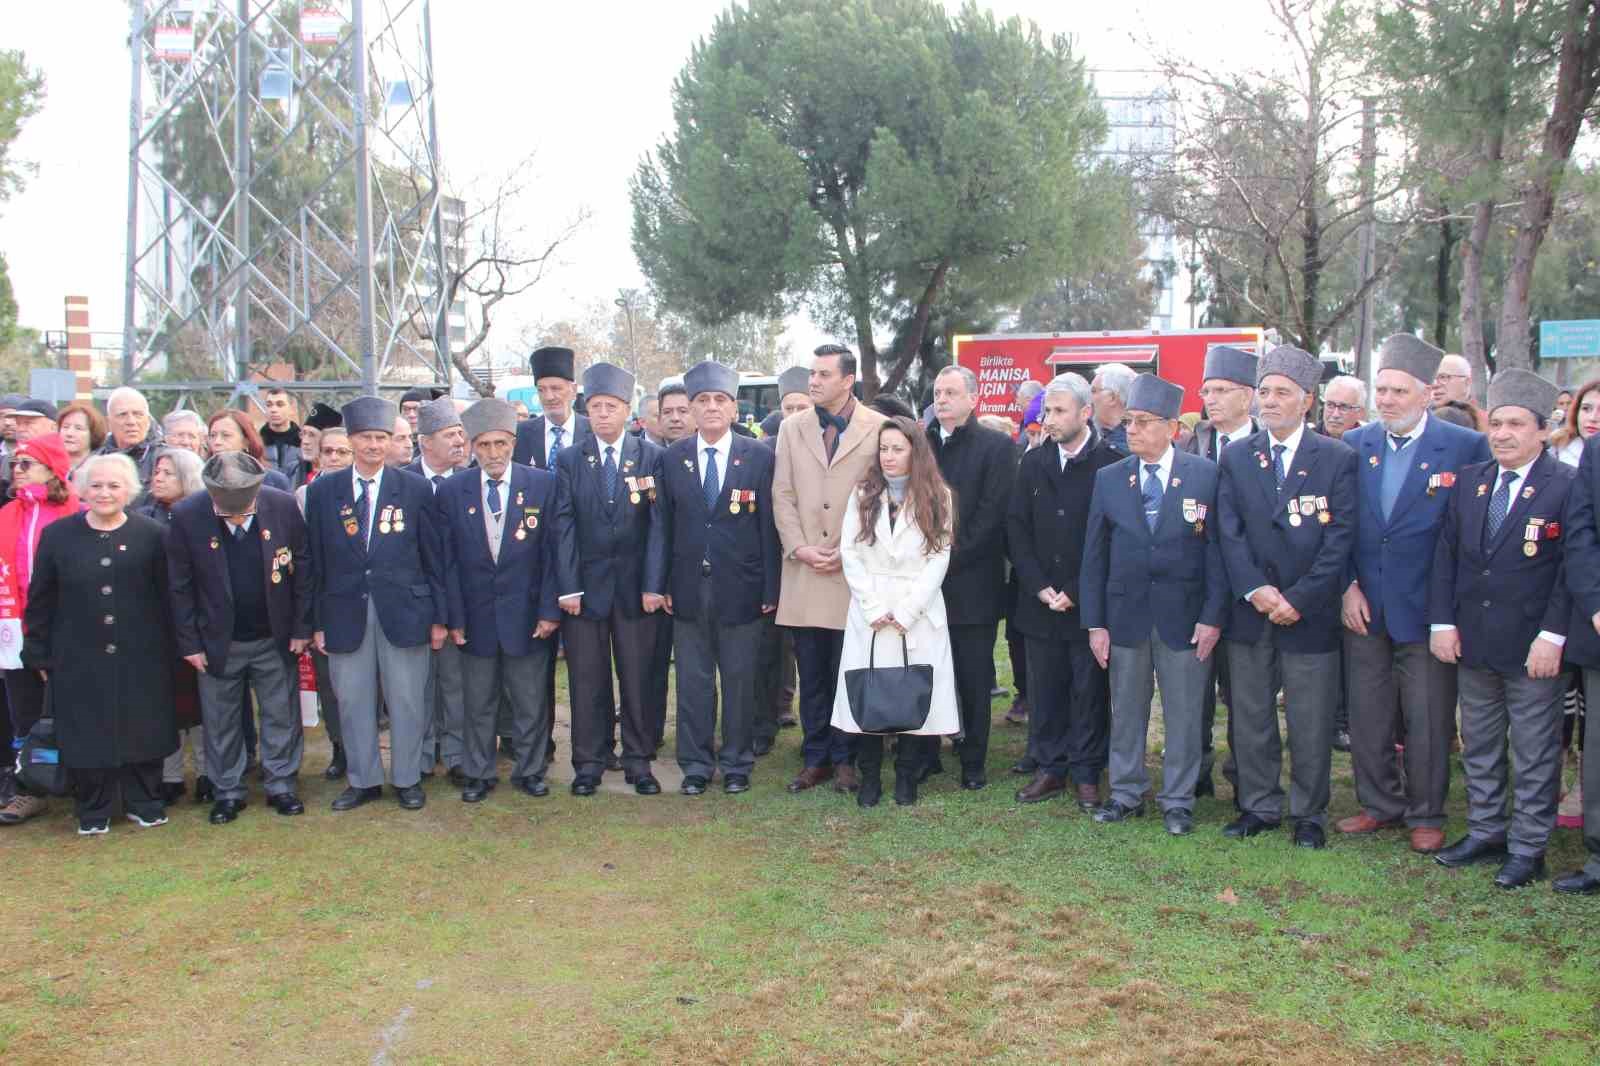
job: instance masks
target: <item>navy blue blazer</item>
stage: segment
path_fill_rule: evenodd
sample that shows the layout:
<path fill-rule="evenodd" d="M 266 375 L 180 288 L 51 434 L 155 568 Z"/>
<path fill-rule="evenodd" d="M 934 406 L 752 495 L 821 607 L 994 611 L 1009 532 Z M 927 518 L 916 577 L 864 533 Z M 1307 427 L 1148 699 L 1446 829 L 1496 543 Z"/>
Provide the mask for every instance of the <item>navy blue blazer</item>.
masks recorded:
<path fill-rule="evenodd" d="M 1270 458 L 1271 436 L 1266 429 L 1228 445 L 1219 464 L 1218 535 L 1231 595 L 1226 639 L 1253 644 L 1261 638 L 1263 625 L 1271 630 L 1276 648 L 1293 653 L 1326 653 L 1340 648 L 1342 593 L 1347 586 L 1349 562 L 1354 543 L 1357 499 L 1355 454 L 1351 447 L 1305 428 L 1281 489 L 1277 488 Z M 1299 622 L 1287 627 L 1273 624 L 1242 597 L 1264 584 L 1276 587 L 1302 616 Z"/>
<path fill-rule="evenodd" d="M 390 466 L 383 471 L 368 545 L 364 548 L 355 527 L 353 476 L 350 468 L 317 478 L 308 488 L 306 502 L 312 581 L 310 602 L 313 629 L 323 632 L 328 653 L 352 653 L 360 647 L 365 631 L 368 597 L 374 605 L 384 636 L 396 647 L 412 647 L 429 643 L 431 626 L 447 623 L 441 539 L 432 508 L 432 486 L 421 477 Z M 387 509 L 402 519 L 384 533 L 379 523 Z"/>
<path fill-rule="evenodd" d="M 555 570 L 557 536 L 554 524 L 558 480 L 553 473 L 513 463 L 506 474 L 504 524 L 498 562 L 491 555 L 482 512 L 482 469 L 462 470 L 441 485 L 433 500 L 444 546 L 446 595 L 450 628 L 465 630 L 463 653 L 482 658 L 501 653 L 520 657 L 532 651 L 533 633 L 540 620 L 558 621 Z"/>
<path fill-rule="evenodd" d="M 1342 440 L 1357 452 L 1359 507 L 1353 577 L 1358 580 L 1371 612 L 1368 632 L 1387 634 L 1395 643 L 1416 643 L 1428 640 L 1427 606 L 1429 579 L 1437 539 L 1449 501 L 1461 488 L 1429 483 L 1437 474 L 1459 478 L 1464 467 L 1491 459 L 1485 436 L 1430 416 L 1419 440 L 1412 446 L 1411 465 L 1387 523 L 1383 516 L 1380 496 L 1387 431 L 1378 420 L 1348 432 Z"/>
<path fill-rule="evenodd" d="M 1565 571 L 1567 588 L 1572 601 L 1572 611 L 1565 654 L 1569 661 L 1585 667 L 1600 668 L 1600 637 L 1594 629 L 1593 618 L 1600 610 L 1600 530 L 1595 526 L 1600 514 L 1596 507 L 1600 497 L 1600 434 L 1587 441 L 1569 496 L 1565 532 Z"/>
<path fill-rule="evenodd" d="M 674 617 L 697 620 L 702 561 L 709 561 L 717 590 L 718 622 L 732 626 L 760 619 L 762 605 L 777 605 L 781 566 L 781 550 L 774 522 L 771 491 L 775 461 L 774 451 L 749 438 L 732 435 L 727 469 L 722 471 L 718 500 L 707 514 L 697 453 L 698 433 L 672 444 L 665 454 L 657 509 L 664 533 L 663 555 L 671 575 L 664 580 L 660 573 L 647 569 L 644 579 L 646 589 L 665 587 L 673 599 Z M 733 491 L 754 492 L 754 506 L 741 502 L 738 515 L 730 512 Z"/>
<path fill-rule="evenodd" d="M 1082 623 L 1085 629 L 1108 628 L 1113 644 L 1132 647 L 1150 639 L 1153 631 L 1174 651 L 1189 647 L 1195 624 L 1222 626 L 1226 620 L 1228 588 L 1218 543 L 1216 513 L 1218 466 L 1209 460 L 1174 449 L 1173 463 L 1154 534 L 1147 527 L 1143 508 L 1141 459 L 1131 455 L 1097 472 L 1090 508 L 1080 580 Z M 1185 520 L 1185 502 L 1206 508 L 1205 519 Z"/>
<path fill-rule="evenodd" d="M 1492 461 L 1462 469 L 1436 545 L 1429 600 L 1429 623 L 1455 625 L 1460 633 L 1462 666 L 1523 675 L 1528 651 L 1541 630 L 1565 636 L 1571 620 L 1571 601 L 1563 571 L 1568 499 L 1577 472 L 1545 452 L 1533 464 L 1496 536 L 1490 541 L 1486 528 L 1487 510 L 1500 476 L 1499 464 Z"/>
<path fill-rule="evenodd" d="M 513 462 L 553 471 L 555 456 L 546 456 L 546 420 L 543 414 L 524 420 L 518 425 L 513 453 Z M 593 438 L 588 418 L 579 414 L 574 414 L 575 423 L 570 436 L 564 440 L 564 448 L 577 446 Z"/>
<path fill-rule="evenodd" d="M 234 625 L 233 598 L 227 561 L 220 537 L 227 535 L 207 493 L 196 492 L 172 506 L 166 541 L 170 601 L 179 656 L 205 653 L 208 673 L 220 677 L 224 673 Z M 261 575 L 272 636 L 287 659 L 290 639 L 308 639 L 312 634 L 306 608 L 311 590 L 307 527 L 293 495 L 263 486 L 259 492 L 251 532 L 262 541 L 263 569 Z"/>
<path fill-rule="evenodd" d="M 643 593 L 664 594 L 664 586 L 646 587 L 643 580 L 647 571 L 665 580 L 664 536 L 658 510 L 663 449 L 626 433 L 618 444 L 616 500 L 607 505 L 601 443 L 592 434 L 579 446 L 562 450 L 555 465 L 559 486 L 555 520 L 559 540 L 557 570 L 558 595 L 582 592 L 580 617 L 596 620 L 609 618 L 614 610 L 631 619 L 641 616 Z M 630 490 L 629 479 L 649 479 L 650 485 L 636 484 L 637 491 Z"/>

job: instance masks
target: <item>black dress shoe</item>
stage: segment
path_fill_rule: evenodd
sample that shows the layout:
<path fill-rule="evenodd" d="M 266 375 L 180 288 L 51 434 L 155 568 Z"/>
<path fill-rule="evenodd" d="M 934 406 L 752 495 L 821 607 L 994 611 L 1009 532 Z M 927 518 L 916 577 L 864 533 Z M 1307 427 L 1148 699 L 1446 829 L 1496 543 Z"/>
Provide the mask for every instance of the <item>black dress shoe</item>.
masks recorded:
<path fill-rule="evenodd" d="M 637 794 L 646 796 L 657 795 L 661 792 L 661 787 L 657 779 L 652 774 L 644 774 L 635 778 L 633 785 Z"/>
<path fill-rule="evenodd" d="M 736 774 L 730 774 L 724 776 L 724 792 L 728 794 L 734 794 L 746 792 L 750 787 L 749 779 L 746 775 Z"/>
<path fill-rule="evenodd" d="M 1205 797 L 1215 797 L 1215 785 L 1213 780 L 1209 775 L 1205 775 L 1198 778 L 1195 788 L 1195 794 L 1196 798 Z"/>
<path fill-rule="evenodd" d="M 1225 826 L 1222 832 L 1225 837 L 1234 838 L 1245 838 L 1252 837 L 1261 833 L 1278 829 L 1281 824 L 1277 821 L 1267 821 L 1251 813 L 1244 813 L 1239 818 Z"/>
<path fill-rule="evenodd" d="M 483 802 L 488 796 L 490 791 L 489 782 L 481 780 L 469 780 L 462 789 L 461 798 L 464 803 L 476 803 Z"/>
<path fill-rule="evenodd" d="M 226 799 L 215 802 L 209 815 L 209 823 L 216 825 L 226 824 L 235 820 L 246 805 L 245 801 Z"/>
<path fill-rule="evenodd" d="M 1010 767 L 1010 772 L 1021 775 L 1032 775 L 1036 773 L 1038 769 L 1038 762 L 1029 756 L 1025 756 L 1016 762 Z"/>
<path fill-rule="evenodd" d="M 463 770 L 458 766 L 449 768 L 448 775 L 448 779 L 451 785 L 460 788 L 465 788 L 471 783 L 471 779 L 467 778 Z"/>
<path fill-rule="evenodd" d="M 1501 889 L 1514 889 L 1524 887 L 1533 882 L 1544 878 L 1546 871 L 1543 856 L 1529 856 L 1509 855 L 1494 878 L 1494 884 Z"/>
<path fill-rule="evenodd" d="M 330 763 L 323 772 L 324 779 L 332 781 L 346 776 L 347 770 L 347 761 L 345 751 L 342 745 L 334 744 Z"/>
<path fill-rule="evenodd" d="M 976 774 L 963 773 L 961 781 L 961 786 L 962 790 L 976 791 L 984 789 L 987 784 L 986 776 L 980 773 Z"/>
<path fill-rule="evenodd" d="M 614 751 L 608 753 L 605 764 L 605 769 L 609 771 L 620 771 L 624 768 L 620 758 Z"/>
<path fill-rule="evenodd" d="M 165 805 L 170 805 L 186 794 L 187 790 L 186 785 L 181 781 L 176 782 L 163 782 L 160 791 L 161 797 Z"/>
<path fill-rule="evenodd" d="M 1309 820 L 1300 820 L 1295 825 L 1293 835 L 1293 844 L 1297 847 L 1316 849 L 1323 849 L 1326 845 L 1326 837 L 1324 829 L 1318 824 Z"/>
<path fill-rule="evenodd" d="M 1145 813 L 1145 807 L 1142 802 L 1134 806 L 1130 807 L 1116 800 L 1112 800 L 1095 812 L 1093 816 L 1094 821 L 1104 824 L 1115 823 L 1138 817 L 1143 817 Z"/>
<path fill-rule="evenodd" d="M 753 741 L 752 745 L 753 753 L 756 758 L 763 757 L 771 752 L 773 748 L 773 742 L 764 738 Z"/>
<path fill-rule="evenodd" d="M 1453 868 L 1505 858 L 1506 848 L 1504 841 L 1496 842 L 1473 837 L 1469 835 L 1435 853 L 1434 858 L 1438 864 Z"/>
<path fill-rule="evenodd" d="M 268 795 L 266 802 L 268 806 L 281 816 L 295 816 L 303 814 L 305 810 L 304 804 L 293 792 Z"/>
<path fill-rule="evenodd" d="M 1163 823 L 1166 830 L 1170 835 L 1177 836 L 1187 835 L 1191 833 L 1193 828 L 1192 815 L 1189 810 L 1180 808 L 1171 808 L 1163 814 Z"/>
<path fill-rule="evenodd" d="M 425 805 L 426 800 L 424 791 L 420 783 L 410 786 L 397 789 L 398 802 L 401 808 L 410 811 L 421 810 Z"/>
<path fill-rule="evenodd" d="M 580 775 L 573 780 L 571 787 L 571 793 L 576 796 L 594 796 L 598 783 L 594 778 L 587 775 Z"/>
<path fill-rule="evenodd" d="M 542 798 L 548 796 L 549 790 L 547 783 L 541 778 L 520 778 L 513 780 L 513 785 L 520 791 L 533 798 Z"/>
<path fill-rule="evenodd" d="M 202 775 L 196 778 L 194 800 L 196 804 L 201 804 L 214 801 L 216 797 L 214 785 L 208 776 Z"/>
<path fill-rule="evenodd" d="M 1583 868 L 1555 878 L 1552 882 L 1552 890 L 1565 894 L 1590 895 L 1600 894 L 1600 878 L 1589 874 Z"/>
<path fill-rule="evenodd" d="M 332 803 L 332 809 L 337 812 L 348 811 L 381 798 L 382 792 L 382 786 L 373 786 L 369 788 L 359 788 L 352 786 L 346 788 Z"/>
<path fill-rule="evenodd" d="M 697 796 L 705 793 L 708 782 L 705 777 L 698 775 L 688 775 L 683 779 L 680 790 L 683 795 Z"/>

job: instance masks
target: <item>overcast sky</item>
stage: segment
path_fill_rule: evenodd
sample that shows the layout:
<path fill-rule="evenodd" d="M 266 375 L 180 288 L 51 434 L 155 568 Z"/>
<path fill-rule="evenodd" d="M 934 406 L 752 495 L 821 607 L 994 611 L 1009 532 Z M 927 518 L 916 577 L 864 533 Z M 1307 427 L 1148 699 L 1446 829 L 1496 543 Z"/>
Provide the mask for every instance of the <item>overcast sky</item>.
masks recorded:
<path fill-rule="evenodd" d="M 523 198 L 530 230 L 552 225 L 586 208 L 593 218 L 566 250 L 562 268 L 497 320 L 498 348 L 511 342 L 527 322 L 556 319 L 643 282 L 630 248 L 627 183 L 641 155 L 656 144 L 670 124 L 670 88 L 694 41 L 708 32 L 725 0 L 511 4 L 500 0 L 443 0 L 432 5 L 440 140 L 448 174 L 458 184 L 501 173 L 535 151 L 539 195 Z M 70 23 L 61 4 L 6 3 L 3 47 L 21 48 L 48 79 L 46 107 L 25 129 L 15 153 L 40 167 L 26 191 L 0 210 L 0 249 L 8 259 L 23 326 L 62 329 L 62 300 L 68 294 L 88 295 L 95 332 L 121 330 L 125 257 L 130 62 L 127 44 L 129 6 L 121 0 L 72 0 Z M 1034 19 L 1048 32 L 1070 32 L 1095 69 L 1121 71 L 1149 66 L 1136 42 L 1148 34 L 1170 47 L 1210 48 L 1221 65 L 1238 54 L 1262 5 L 1254 0 L 1199 4 L 1184 0 L 1122 0 L 1108 4 L 1054 0 L 995 0 L 994 11 Z M 802 322 L 793 329 L 796 351 L 809 351 L 815 331 Z M 1104 74 L 1097 80 L 1107 83 L 1137 76 Z"/>

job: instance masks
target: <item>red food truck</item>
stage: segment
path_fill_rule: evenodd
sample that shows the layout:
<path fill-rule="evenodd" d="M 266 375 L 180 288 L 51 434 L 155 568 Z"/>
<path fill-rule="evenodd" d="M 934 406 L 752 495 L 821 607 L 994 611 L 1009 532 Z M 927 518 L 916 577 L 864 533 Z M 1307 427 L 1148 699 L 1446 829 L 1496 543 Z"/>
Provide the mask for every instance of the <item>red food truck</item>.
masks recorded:
<path fill-rule="evenodd" d="M 957 335 L 951 339 L 955 362 L 976 374 L 980 390 L 976 415 L 999 414 L 1018 422 L 1022 413 L 1016 403 L 1016 388 L 1027 379 L 1045 383 L 1060 373 L 1074 371 L 1091 381 L 1099 365 L 1122 362 L 1137 372 L 1150 371 L 1185 388 L 1183 411 L 1201 411 L 1199 393 L 1205 356 L 1213 345 L 1227 344 L 1261 355 L 1264 330 L 1254 327 L 1225 329 L 1159 331 L 1141 330 L 1061 333 Z"/>

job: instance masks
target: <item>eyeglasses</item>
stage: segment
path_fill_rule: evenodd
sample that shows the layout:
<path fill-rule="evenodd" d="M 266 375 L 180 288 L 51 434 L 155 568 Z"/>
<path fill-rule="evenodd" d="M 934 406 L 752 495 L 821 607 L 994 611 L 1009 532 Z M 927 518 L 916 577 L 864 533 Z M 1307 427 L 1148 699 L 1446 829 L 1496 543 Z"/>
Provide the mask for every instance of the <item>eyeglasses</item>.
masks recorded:
<path fill-rule="evenodd" d="M 1323 406 L 1325 411 L 1346 413 L 1355 412 L 1362 410 L 1362 405 L 1354 404 L 1348 404 L 1331 401 L 1324 401 Z"/>
<path fill-rule="evenodd" d="M 12 468 L 14 473 L 25 473 L 34 468 L 38 464 L 31 460 L 26 458 L 18 458 L 13 461 Z"/>
<path fill-rule="evenodd" d="M 1437 383 L 1448 380 L 1467 380 L 1471 375 L 1456 373 L 1444 373 L 1436 373 L 1434 381 Z"/>
<path fill-rule="evenodd" d="M 1202 398 L 1218 397 L 1241 391 L 1251 391 L 1244 385 L 1206 385 L 1201 388 L 1198 394 Z"/>
<path fill-rule="evenodd" d="M 1170 420 L 1151 417 L 1124 417 L 1120 423 L 1124 428 L 1132 428 L 1142 431 L 1148 428 L 1167 424 Z"/>

